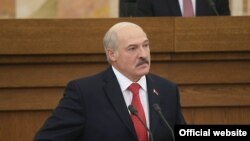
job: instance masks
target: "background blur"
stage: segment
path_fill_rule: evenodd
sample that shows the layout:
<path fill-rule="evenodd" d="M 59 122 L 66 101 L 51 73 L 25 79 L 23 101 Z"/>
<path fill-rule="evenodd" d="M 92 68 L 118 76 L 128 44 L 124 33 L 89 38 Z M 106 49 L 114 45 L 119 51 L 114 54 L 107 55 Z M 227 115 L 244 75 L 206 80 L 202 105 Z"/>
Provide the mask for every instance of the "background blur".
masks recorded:
<path fill-rule="evenodd" d="M 0 0 L 0 19 L 9 18 L 15 18 L 19 19 L 26 18 L 83 18 L 115 18 L 119 16 L 119 0 Z M 246 16 L 250 15 L 250 0 L 230 0 L 230 5 L 232 16 Z"/>

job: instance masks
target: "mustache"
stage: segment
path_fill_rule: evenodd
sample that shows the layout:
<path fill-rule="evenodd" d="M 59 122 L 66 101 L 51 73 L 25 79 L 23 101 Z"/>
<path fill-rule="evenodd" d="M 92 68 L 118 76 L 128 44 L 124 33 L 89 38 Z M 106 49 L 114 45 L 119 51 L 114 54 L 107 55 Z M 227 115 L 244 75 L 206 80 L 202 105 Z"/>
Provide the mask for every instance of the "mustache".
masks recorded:
<path fill-rule="evenodd" d="M 140 59 L 136 66 L 137 67 L 144 64 L 149 64 L 149 61 L 145 58 L 140 58 Z"/>

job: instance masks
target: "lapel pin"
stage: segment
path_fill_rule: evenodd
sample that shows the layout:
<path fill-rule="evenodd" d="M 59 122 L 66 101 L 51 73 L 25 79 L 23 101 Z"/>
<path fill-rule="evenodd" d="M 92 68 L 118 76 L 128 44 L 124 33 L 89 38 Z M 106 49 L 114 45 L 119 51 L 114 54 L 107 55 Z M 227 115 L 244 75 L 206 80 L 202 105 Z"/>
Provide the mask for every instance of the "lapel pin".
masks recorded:
<path fill-rule="evenodd" d="M 157 95 L 158 97 L 159 93 L 154 89 L 153 88 L 153 93 Z"/>

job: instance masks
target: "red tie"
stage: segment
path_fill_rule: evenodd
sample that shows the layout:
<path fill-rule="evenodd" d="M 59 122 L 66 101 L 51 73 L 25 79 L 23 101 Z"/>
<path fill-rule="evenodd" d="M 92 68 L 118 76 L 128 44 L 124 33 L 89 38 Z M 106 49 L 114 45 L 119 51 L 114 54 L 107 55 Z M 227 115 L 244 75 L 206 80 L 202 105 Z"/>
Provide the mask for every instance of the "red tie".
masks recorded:
<path fill-rule="evenodd" d="M 132 83 L 128 88 L 133 94 L 132 103 L 131 103 L 135 108 L 138 112 L 138 115 L 142 120 L 146 125 L 146 120 L 143 108 L 140 100 L 139 93 L 140 85 L 137 83 Z M 138 119 L 137 117 L 131 114 L 132 122 L 133 120 L 134 127 L 136 131 L 138 139 L 138 141 L 148 141 L 148 137 L 146 128 L 143 125 Z"/>
<path fill-rule="evenodd" d="M 190 17 L 194 16 L 193 8 L 192 1 L 190 0 L 183 0 L 183 16 L 186 17 Z"/>

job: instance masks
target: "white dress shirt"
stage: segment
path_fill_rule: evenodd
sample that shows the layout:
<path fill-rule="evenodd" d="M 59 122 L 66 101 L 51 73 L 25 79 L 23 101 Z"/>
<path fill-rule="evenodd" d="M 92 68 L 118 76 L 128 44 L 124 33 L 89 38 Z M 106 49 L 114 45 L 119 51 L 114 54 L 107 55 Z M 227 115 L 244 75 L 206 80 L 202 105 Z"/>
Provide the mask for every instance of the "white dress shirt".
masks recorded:
<path fill-rule="evenodd" d="M 131 105 L 132 99 L 132 91 L 131 93 L 129 89 L 128 91 L 128 87 L 133 83 L 134 83 L 112 66 L 112 68 L 115 74 L 119 84 L 122 92 L 123 94 L 124 99 L 127 106 Z M 146 121 L 147 127 L 149 127 L 149 115 L 148 100 L 146 78 L 144 75 L 137 83 L 142 87 L 139 90 L 139 94 L 142 105 L 144 110 Z"/>

